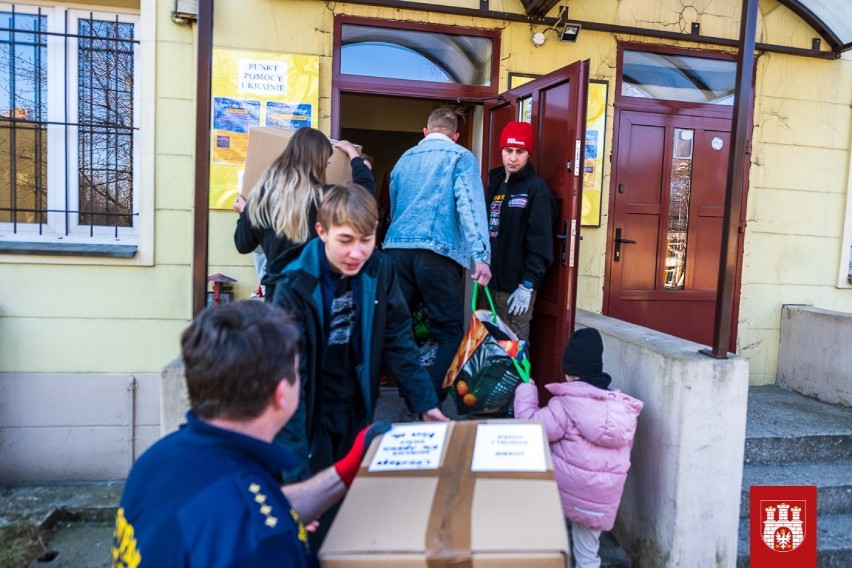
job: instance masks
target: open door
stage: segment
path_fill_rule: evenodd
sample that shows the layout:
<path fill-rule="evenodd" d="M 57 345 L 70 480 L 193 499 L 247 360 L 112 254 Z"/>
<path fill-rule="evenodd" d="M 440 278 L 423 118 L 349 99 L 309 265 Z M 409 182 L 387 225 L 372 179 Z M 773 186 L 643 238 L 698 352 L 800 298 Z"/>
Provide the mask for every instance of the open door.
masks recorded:
<path fill-rule="evenodd" d="M 487 181 L 487 170 L 503 165 L 498 141 L 502 128 L 511 120 L 524 120 L 532 123 L 536 138 L 536 150 L 531 159 L 536 171 L 548 184 L 555 197 L 559 215 L 554 231 L 556 241 L 554 246 L 555 258 L 537 294 L 530 334 L 531 358 L 533 376 L 539 385 L 561 379 L 561 352 L 574 329 L 577 279 L 577 266 L 581 212 L 582 170 L 584 148 L 589 61 L 585 60 L 557 70 L 498 96 L 498 100 L 485 103 L 483 138 L 483 178 Z"/>

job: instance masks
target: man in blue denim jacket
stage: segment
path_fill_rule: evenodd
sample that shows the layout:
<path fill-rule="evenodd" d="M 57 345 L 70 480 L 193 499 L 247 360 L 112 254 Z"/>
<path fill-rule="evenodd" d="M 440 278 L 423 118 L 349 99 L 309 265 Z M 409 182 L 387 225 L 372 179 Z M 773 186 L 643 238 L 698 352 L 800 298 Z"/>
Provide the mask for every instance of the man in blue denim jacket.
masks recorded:
<path fill-rule="evenodd" d="M 440 400 L 445 400 L 446 393 L 442 386 L 445 375 L 463 337 L 464 315 L 462 277 L 463 269 L 470 269 L 472 278 L 484 287 L 492 277 L 489 265 L 491 255 L 483 188 L 476 159 L 469 150 L 456 144 L 458 123 L 457 115 L 449 108 L 437 108 L 429 117 L 424 133 L 425 138 L 402 155 L 392 171 L 390 180 L 391 222 L 383 246 L 393 262 L 399 276 L 402 291 L 412 313 L 422 302 L 428 314 L 430 331 L 438 345 L 430 375 Z"/>

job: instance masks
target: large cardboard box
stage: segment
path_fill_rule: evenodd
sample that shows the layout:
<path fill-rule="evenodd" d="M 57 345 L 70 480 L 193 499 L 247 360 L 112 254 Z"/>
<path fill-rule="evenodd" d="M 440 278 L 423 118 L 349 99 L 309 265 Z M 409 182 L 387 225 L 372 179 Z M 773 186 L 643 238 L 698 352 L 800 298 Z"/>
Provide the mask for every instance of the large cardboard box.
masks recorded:
<path fill-rule="evenodd" d="M 541 423 L 530 421 L 491 420 L 452 422 L 448 425 L 438 468 L 388 471 L 369 471 L 370 464 L 393 461 L 378 459 L 376 441 L 370 448 L 319 553 L 323 568 L 409 567 L 428 568 L 439 566 L 482 568 L 568 568 L 570 556 L 566 526 L 553 473 L 549 449 Z M 490 471 L 474 453 L 474 446 L 500 443 L 495 438 L 481 442 L 476 433 L 480 427 L 505 424 L 514 433 L 519 426 L 526 429 L 525 442 L 541 453 L 541 471 Z M 513 448 L 507 445 L 502 453 L 509 455 Z M 420 459 L 416 451 L 411 451 L 412 460 Z M 385 437 L 394 434 L 397 425 Z"/>
<path fill-rule="evenodd" d="M 286 147 L 295 131 L 274 127 L 254 127 L 250 129 L 247 153 L 242 180 L 241 195 L 247 196 L 266 170 L 283 151 Z M 326 182 L 330 184 L 344 184 L 352 181 L 350 159 L 347 154 L 339 149 L 335 149 L 326 173 Z M 355 145 L 359 152 L 362 147 Z"/>

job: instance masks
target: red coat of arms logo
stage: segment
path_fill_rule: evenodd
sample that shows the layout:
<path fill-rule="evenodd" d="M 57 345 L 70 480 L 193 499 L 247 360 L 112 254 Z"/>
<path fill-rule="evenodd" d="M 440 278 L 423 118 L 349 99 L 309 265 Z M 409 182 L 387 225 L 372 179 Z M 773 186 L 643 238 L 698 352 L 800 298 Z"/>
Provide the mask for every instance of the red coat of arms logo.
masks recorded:
<path fill-rule="evenodd" d="M 772 550 L 779 552 L 789 552 L 796 549 L 805 541 L 806 535 L 805 525 L 806 513 L 806 501 L 791 500 L 782 502 L 761 500 L 760 508 L 765 513 L 762 520 L 761 534 L 764 544 Z"/>

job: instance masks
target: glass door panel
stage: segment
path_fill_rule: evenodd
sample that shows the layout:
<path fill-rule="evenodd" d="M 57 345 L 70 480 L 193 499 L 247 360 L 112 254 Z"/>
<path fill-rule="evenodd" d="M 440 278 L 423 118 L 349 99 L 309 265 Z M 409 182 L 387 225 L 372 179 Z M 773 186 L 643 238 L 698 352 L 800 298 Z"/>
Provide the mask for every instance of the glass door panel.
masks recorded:
<path fill-rule="evenodd" d="M 692 175 L 694 130 L 690 129 L 676 128 L 674 129 L 669 197 L 666 256 L 664 264 L 664 288 L 668 290 L 683 290 L 686 276 L 687 241 Z"/>

